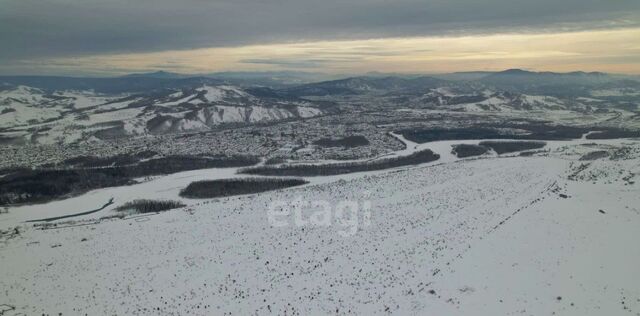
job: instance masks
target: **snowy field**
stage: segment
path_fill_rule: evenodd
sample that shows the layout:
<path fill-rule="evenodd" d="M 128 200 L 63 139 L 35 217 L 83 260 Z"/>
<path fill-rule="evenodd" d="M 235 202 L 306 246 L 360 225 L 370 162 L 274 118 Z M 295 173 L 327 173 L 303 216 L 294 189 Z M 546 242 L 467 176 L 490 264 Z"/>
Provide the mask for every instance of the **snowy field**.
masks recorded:
<path fill-rule="evenodd" d="M 0 240 L 0 315 L 28 314 L 105 315 L 338 314 L 520 315 L 640 315 L 640 192 L 635 175 L 640 173 L 640 142 L 632 140 L 550 142 L 532 157 L 490 155 L 461 160 L 450 154 L 451 145 L 478 141 L 437 142 L 419 145 L 406 141 L 407 149 L 392 155 L 402 155 L 427 147 L 442 155 L 441 160 L 418 166 L 311 179 L 310 185 L 253 195 L 207 200 L 184 200 L 188 207 L 152 215 L 139 215 L 121 219 L 98 220 L 119 204 L 138 197 L 177 199 L 177 191 L 193 180 L 234 177 L 234 169 L 195 171 L 156 178 L 134 186 L 97 190 L 72 199 L 13 209 L 0 216 L 2 230 L 19 224 L 19 234 L 7 233 Z M 274 225 L 272 207 L 277 202 L 295 208 L 296 203 L 324 201 L 332 207 L 327 226 L 309 224 L 309 219 L 320 211 L 314 204 L 301 208 L 303 224 L 294 212 L 279 214 L 279 225 Z M 44 229 L 23 223 L 28 219 L 87 211 L 103 204 L 112 196 L 117 203 L 97 213 Z M 358 204 L 358 212 L 337 215 L 339 204 L 350 201 Z M 579 160 L 592 151 L 608 151 L 609 157 L 592 160 Z"/>

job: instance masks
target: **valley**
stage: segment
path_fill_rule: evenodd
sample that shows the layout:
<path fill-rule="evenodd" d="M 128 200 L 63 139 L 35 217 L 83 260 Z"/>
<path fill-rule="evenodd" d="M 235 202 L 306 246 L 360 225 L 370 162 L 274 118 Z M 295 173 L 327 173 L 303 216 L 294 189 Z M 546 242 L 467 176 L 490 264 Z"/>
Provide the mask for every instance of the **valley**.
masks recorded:
<path fill-rule="evenodd" d="M 640 82 L 599 73 L 539 73 L 510 70 L 465 81 L 446 77 L 356 77 L 329 81 L 261 86 L 234 78 L 233 83 L 222 78 L 147 78 L 143 76 L 89 80 L 6 78 L 0 90 L 0 211 L 0 290 L 0 314 L 125 314 L 129 315 L 290 314 L 392 314 L 481 315 L 532 314 L 591 315 L 640 313 L 640 293 L 635 279 L 640 253 L 636 243 L 640 221 L 638 178 L 640 171 Z"/>

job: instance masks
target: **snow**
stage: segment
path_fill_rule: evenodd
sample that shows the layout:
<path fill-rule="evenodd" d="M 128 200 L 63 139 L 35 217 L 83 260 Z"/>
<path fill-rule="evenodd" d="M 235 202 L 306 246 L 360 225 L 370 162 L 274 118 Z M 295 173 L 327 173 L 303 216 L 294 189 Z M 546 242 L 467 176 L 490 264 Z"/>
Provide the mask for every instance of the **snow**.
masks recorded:
<path fill-rule="evenodd" d="M 197 89 L 197 91 L 206 91 L 204 97 L 210 102 L 219 102 L 227 100 L 225 99 L 242 98 L 250 98 L 251 96 L 237 87 L 224 85 L 218 86 L 211 86 L 205 85 L 201 88 Z"/>
<path fill-rule="evenodd" d="M 482 105 L 491 107 L 492 110 L 499 111 L 513 111 L 514 109 L 508 106 L 508 102 L 501 98 L 496 96 L 492 96 L 480 102 L 473 103 L 469 103 L 457 105 L 461 107 L 466 111 L 471 112 L 480 112 L 487 111 L 483 108 L 479 106 L 483 106 Z"/>
<path fill-rule="evenodd" d="M 454 97 L 459 95 L 452 91 L 452 88 L 448 87 L 438 87 L 440 88 L 430 89 L 433 91 L 443 96 L 450 97 Z"/>
<path fill-rule="evenodd" d="M 264 107 L 252 106 L 251 109 L 250 121 L 253 122 L 280 120 L 295 116 L 292 113 L 284 109 L 274 108 L 268 108 Z"/>
<path fill-rule="evenodd" d="M 142 112 L 143 108 L 127 108 L 124 109 L 93 114 L 90 115 L 88 120 L 79 120 L 74 123 L 78 124 L 87 125 L 91 125 L 108 122 L 117 121 L 127 120 L 135 117 Z"/>
<path fill-rule="evenodd" d="M 207 107 L 200 98 L 193 99 L 197 94 L 185 94 L 179 91 L 158 99 L 142 96 L 126 100 L 130 94 L 102 95 L 90 90 L 86 91 L 57 91 L 52 94 L 56 97 L 47 96 L 46 91 L 24 86 L 0 91 L 0 116 L 0 128 L 9 127 L 18 127 L 25 132 L 20 135 L 42 144 L 65 143 L 82 140 L 90 135 L 78 132 L 77 125 L 90 126 L 96 124 L 119 121 L 123 123 L 125 132 L 129 135 L 143 135 L 149 132 L 144 121 L 153 118 L 155 114 L 142 104 L 134 108 L 128 108 L 132 103 L 148 99 L 158 106 L 173 108 L 182 103 L 188 102 L 197 109 L 198 119 L 184 119 L 185 115 L 192 110 L 162 114 L 177 118 L 175 124 L 167 123 L 166 128 L 175 131 L 184 131 L 207 130 L 213 125 L 227 123 L 249 123 L 279 120 L 296 117 L 312 117 L 322 114 L 321 110 L 311 107 L 308 101 L 298 101 L 270 104 L 247 93 L 238 87 L 228 85 L 212 86 L 205 85 L 196 90 L 204 93 L 207 103 L 215 103 Z M 42 127 L 47 126 L 47 131 L 40 134 L 32 139 L 27 127 Z M 290 110 L 298 105 L 297 110 Z"/>
<path fill-rule="evenodd" d="M 13 207 L 0 215 L 0 306 L 16 306 L 15 314 L 117 315 L 318 314 L 545 315 L 638 315 L 640 311 L 640 229 L 640 187 L 636 177 L 640 172 L 640 139 L 589 140 L 585 138 L 569 141 L 551 141 L 533 157 L 520 157 L 518 153 L 499 155 L 492 153 L 461 160 L 450 152 L 454 144 L 477 144 L 483 140 L 442 141 L 419 144 L 393 133 L 407 148 L 373 158 L 348 161 L 368 161 L 408 155 L 429 148 L 441 156 L 439 160 L 415 166 L 306 179 L 311 183 L 299 187 L 251 195 L 214 199 L 184 199 L 178 193 L 192 181 L 241 177 L 234 168 L 196 170 L 142 179 L 134 185 L 93 190 L 83 195 L 42 204 Z M 200 110 L 196 120 L 180 120 L 175 127 L 179 130 L 207 128 L 204 122 L 251 122 L 287 118 L 295 114 L 276 107 L 230 105 L 233 98 L 250 96 L 231 86 L 204 87 L 207 101 L 224 103 Z M 338 203 L 348 201 L 372 206 L 354 222 L 332 220 L 329 226 L 293 226 L 294 216 L 286 217 L 288 225 L 279 228 L 270 224 L 268 210 L 275 201 L 299 201 L 327 201 L 334 213 Z M 0 125 L 45 117 L 56 117 L 67 102 L 51 103 L 38 91 L 20 87 L 0 94 L 1 107 L 15 107 L 18 111 L 0 116 Z M 115 207 L 140 198 L 180 200 L 188 206 L 159 214 L 136 215 L 120 219 L 100 219 L 117 213 Z M 89 121 L 61 120 L 64 124 L 97 124 L 121 119 L 128 134 L 146 133 L 142 108 L 89 114 Z M 25 221 L 74 214 L 98 208 L 113 198 L 115 203 L 98 212 L 58 222 L 58 227 L 43 229 Z M 582 161 L 581 156 L 599 149 L 614 153 L 630 151 L 628 156 Z M 522 95 L 524 101 L 542 107 L 560 105 L 551 97 Z M 77 108 L 90 109 L 99 96 L 73 96 Z M 515 111 L 495 95 L 480 104 L 495 106 L 500 111 Z M 44 141 L 53 142 L 57 137 L 78 138 L 56 125 Z M 299 105 L 298 116 L 307 117 L 322 114 L 319 109 Z M 6 236 L 15 226 L 21 233 L 13 239 Z M 572 115 L 564 111 L 553 111 L 556 118 Z M 126 107 L 130 101 L 100 107 Z M 306 217 L 315 210 L 309 206 L 302 210 Z M 480 110 L 476 104 L 464 104 L 470 110 Z M 185 113 L 172 113 L 180 119 Z"/>
<path fill-rule="evenodd" d="M 184 131 L 201 130 L 208 129 L 208 127 L 205 123 L 198 120 L 190 120 L 184 119 L 179 122 L 178 130 L 180 131 Z"/>
<path fill-rule="evenodd" d="M 93 110 L 97 108 L 100 110 L 118 108 L 123 108 L 133 101 L 122 102 L 101 106 L 104 104 L 123 97 L 122 95 L 108 96 L 98 95 L 91 91 L 58 91 L 53 94 L 55 97 L 48 96 L 44 91 L 34 88 L 23 86 L 19 86 L 14 89 L 0 92 L 0 102 L 2 109 L 10 108 L 16 111 L 0 115 L 0 127 L 8 127 L 24 125 L 35 125 L 47 120 L 58 119 L 56 123 L 64 123 L 68 124 L 74 121 L 65 120 L 64 115 L 77 115 L 74 113 L 69 114 L 71 110 L 80 110 L 83 114 L 93 115 Z M 49 136 L 49 138 L 55 138 L 60 135 L 48 135 L 38 140 L 43 140 Z M 99 122 L 104 120 L 97 119 Z"/>
<path fill-rule="evenodd" d="M 160 103 L 156 104 L 160 106 L 170 107 L 178 105 L 182 103 L 188 102 L 194 96 L 190 95 L 188 95 L 184 97 L 176 100 L 167 102 Z M 179 92 L 177 96 L 174 97 L 178 97 L 182 94 L 180 93 Z"/>
<path fill-rule="evenodd" d="M 207 101 L 212 102 L 220 101 L 223 99 L 224 95 L 223 91 L 217 87 L 205 86 L 197 91 L 206 91 L 205 95 L 204 96 Z"/>
<path fill-rule="evenodd" d="M 575 99 L 577 100 L 587 102 L 602 102 L 605 100 L 591 98 L 587 97 L 579 97 Z"/>
<path fill-rule="evenodd" d="M 70 104 L 76 109 L 83 109 L 97 106 L 108 102 L 114 99 L 113 97 L 100 96 L 88 91 L 64 91 L 55 93 L 55 95 L 68 98 L 70 99 Z"/>
<path fill-rule="evenodd" d="M 219 122 L 243 122 L 247 120 L 246 108 L 242 107 L 228 106 L 216 106 L 217 109 L 223 111 L 217 111 L 218 117 Z"/>
<path fill-rule="evenodd" d="M 527 103 L 532 105 L 538 108 L 549 108 L 553 109 L 554 108 L 563 109 L 567 106 L 559 99 L 554 97 L 549 96 L 537 95 L 522 95 L 523 100 Z"/>
<path fill-rule="evenodd" d="M 275 313 L 326 314 L 330 313 L 467 315 L 544 314 L 584 315 L 623 314 L 625 305 L 633 312 L 639 309 L 637 280 L 640 251 L 636 241 L 640 238 L 640 196 L 635 186 L 572 181 L 565 177 L 572 167 L 572 158 L 548 156 L 474 159 L 386 171 L 256 195 L 209 200 L 191 200 L 187 209 L 81 226 L 42 230 L 24 227 L 21 236 L 0 247 L 1 288 L 5 289 L 3 301 L 28 314 L 52 313 L 75 314 L 262 314 Z M 340 234 L 349 228 L 337 223 L 327 226 L 270 226 L 267 211 L 273 200 L 292 201 L 299 197 L 314 200 L 371 202 L 370 225 L 363 221 L 354 235 Z M 148 188 L 127 187 L 116 193 L 131 196 L 143 191 L 167 198 L 191 180 L 232 176 L 232 169 L 214 174 L 196 170 L 180 177 L 161 177 L 145 183 Z M 638 159 L 619 163 L 636 165 Z M 96 197 L 92 202 L 105 203 Z M 7 216 L 23 213 L 11 211 Z"/>
<path fill-rule="evenodd" d="M 116 207 L 134 199 L 169 199 L 183 200 L 178 196 L 179 190 L 194 181 L 216 178 L 227 178 L 234 177 L 237 168 L 228 168 L 220 169 L 214 168 L 211 169 L 181 172 L 166 176 L 156 177 L 149 181 L 145 181 L 135 185 L 116 187 L 94 190 L 80 196 L 51 202 L 44 204 L 26 205 L 12 208 L 10 213 L 0 217 L 0 229 L 5 229 L 25 221 L 43 218 L 61 216 L 79 213 L 97 208 L 105 203 L 110 199 L 114 197 L 114 204 L 100 212 L 85 216 L 78 219 L 94 219 L 111 214 Z"/>
<path fill-rule="evenodd" d="M 245 122 L 258 122 L 278 120 L 294 117 L 294 114 L 285 109 L 279 108 L 269 108 L 261 106 L 252 106 L 248 107 L 224 105 L 217 105 L 208 107 L 210 114 L 210 120 L 212 124 Z M 198 117 L 203 121 L 207 121 L 204 113 L 200 112 Z"/>
<path fill-rule="evenodd" d="M 186 187 L 190 182 L 207 179 L 216 179 L 246 176 L 241 174 L 236 174 L 238 168 L 213 168 L 207 169 L 181 172 L 155 178 L 150 181 L 128 186 L 116 187 L 94 190 L 80 196 L 51 202 L 44 204 L 28 205 L 11 208 L 11 212 L 7 215 L 0 217 L 0 229 L 5 229 L 19 224 L 24 221 L 42 218 L 69 215 L 95 208 L 104 201 L 115 198 L 113 205 L 100 212 L 81 218 L 82 219 L 95 219 L 111 214 L 112 209 L 133 199 L 173 199 L 188 202 L 178 195 L 180 189 Z M 306 164 L 319 164 L 365 162 L 394 157 L 406 156 L 418 151 L 429 149 L 440 155 L 440 159 L 419 165 L 423 167 L 453 163 L 463 160 L 455 156 L 451 151 L 454 144 L 477 144 L 484 140 L 467 140 L 439 141 L 420 144 L 408 140 L 399 134 L 392 133 L 390 134 L 406 144 L 407 148 L 370 159 L 338 160 L 324 160 Z M 579 140 L 567 141 L 548 141 L 544 149 L 549 151 L 566 153 L 569 146 L 575 147 L 584 144 L 599 144 L 603 146 L 612 146 L 620 144 L 620 140 L 590 140 L 585 138 L 590 132 Z M 311 177 L 307 179 L 312 184 L 324 184 L 346 179 L 353 179 L 370 175 L 379 175 L 389 172 L 389 169 L 380 171 L 360 172 L 351 174 L 320 177 Z M 574 153 L 575 159 L 579 158 L 584 152 Z M 492 139 L 492 141 L 514 141 L 508 139 L 498 140 Z M 497 156 L 489 154 L 483 157 L 488 158 Z M 514 152 L 511 156 L 519 154 Z M 509 156 L 509 153 L 501 156 Z"/>
<path fill-rule="evenodd" d="M 44 97 L 45 92 L 39 89 L 20 85 L 12 89 L 0 91 L 0 102 L 11 101 L 7 99 L 13 99 L 18 103 L 39 105 L 50 100 Z"/>
<path fill-rule="evenodd" d="M 26 86 L 19 86 L 11 90 L 0 91 L 0 111 L 6 109 L 12 109 L 15 111 L 2 114 L 0 114 L 0 127 L 9 127 L 28 124 L 32 121 L 41 121 L 50 119 L 60 117 L 62 108 L 55 103 L 52 104 L 53 100 L 44 97 L 44 91 Z"/>
<path fill-rule="evenodd" d="M 16 110 L 14 111 L 0 115 L 0 127 L 8 127 L 26 124 L 29 124 L 33 120 L 39 122 L 41 121 L 60 117 L 61 115 L 60 111 L 54 108 L 42 108 L 19 104 L 15 104 L 9 108 Z M 3 110 L 6 107 L 2 107 Z"/>
<path fill-rule="evenodd" d="M 141 135 L 146 133 L 147 131 L 146 127 L 146 123 L 144 120 L 138 119 L 134 119 L 132 120 L 128 120 L 124 122 L 124 126 L 123 127 L 127 134 L 130 135 Z"/>
<path fill-rule="evenodd" d="M 123 109 L 127 107 L 130 104 L 141 100 L 143 98 L 136 98 L 134 99 L 125 101 L 115 102 L 107 104 L 102 105 L 100 108 L 102 110 L 106 110 Z"/>
<path fill-rule="evenodd" d="M 317 116 L 322 114 L 322 111 L 316 108 L 310 107 L 301 106 L 297 108 L 299 116 L 303 118 L 307 118 Z"/>
<path fill-rule="evenodd" d="M 640 92 L 636 89 L 628 88 L 615 88 L 611 89 L 605 89 L 595 90 L 591 91 L 591 95 L 595 97 L 608 97 L 631 96 L 640 96 Z"/>
<path fill-rule="evenodd" d="M 634 245 L 639 232 L 634 226 L 640 224 L 638 208 L 640 201 L 637 189 L 624 189 L 618 186 L 566 182 L 566 191 L 574 197 L 567 199 L 558 198 L 548 195 L 540 204 L 520 213 L 477 245 L 472 247 L 465 257 L 451 266 L 451 276 L 435 282 L 443 297 L 459 295 L 459 289 L 471 288 L 476 290 L 464 294 L 458 307 L 462 311 L 472 311 L 479 315 L 502 315 L 515 312 L 516 308 L 529 314 L 592 315 L 622 315 L 627 313 L 636 314 L 640 305 L 637 299 L 640 294 L 637 281 L 640 249 Z M 600 209 L 605 210 L 605 214 L 599 213 Z"/>
<path fill-rule="evenodd" d="M 532 95 L 522 94 L 515 98 L 508 97 L 498 94 L 489 95 L 487 99 L 479 102 L 469 103 L 454 105 L 454 108 L 459 108 L 469 112 L 483 112 L 487 111 L 506 112 L 525 112 L 547 110 L 553 110 L 553 113 L 564 110 L 567 110 L 567 105 L 561 100 L 555 97 L 540 95 Z"/>

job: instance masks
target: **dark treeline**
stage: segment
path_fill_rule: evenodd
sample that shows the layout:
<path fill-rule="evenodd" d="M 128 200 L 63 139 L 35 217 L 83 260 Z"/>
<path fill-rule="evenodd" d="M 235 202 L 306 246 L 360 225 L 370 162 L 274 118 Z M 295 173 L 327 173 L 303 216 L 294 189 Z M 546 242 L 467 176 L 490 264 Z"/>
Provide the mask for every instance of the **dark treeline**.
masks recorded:
<path fill-rule="evenodd" d="M 116 208 L 116 211 L 122 212 L 131 211 L 138 213 L 151 213 L 164 211 L 172 209 L 184 207 L 186 205 L 178 201 L 162 200 L 156 200 L 141 199 L 128 202 L 123 205 Z"/>
<path fill-rule="evenodd" d="M 592 151 L 582 156 L 579 160 L 582 161 L 588 161 L 595 160 L 608 157 L 610 156 L 609 152 L 605 151 Z"/>
<path fill-rule="evenodd" d="M 136 165 L 123 167 L 126 173 L 134 177 L 139 177 L 152 175 L 169 174 L 182 171 L 213 168 L 219 168 L 242 167 L 254 165 L 261 161 L 257 157 L 249 156 L 233 156 L 210 158 L 206 157 L 188 156 L 168 156 L 162 158 L 144 161 Z"/>
<path fill-rule="evenodd" d="M 499 154 L 509 153 L 532 149 L 538 149 L 546 146 L 546 142 L 510 141 L 484 141 L 479 143 L 480 146 L 488 147 L 492 149 Z"/>
<path fill-rule="evenodd" d="M 599 132 L 590 134 L 585 137 L 588 139 L 606 139 L 627 138 L 636 138 L 640 137 L 640 131 L 635 131 L 616 129 L 608 129 Z"/>
<path fill-rule="evenodd" d="M 496 130 L 485 128 L 463 128 L 449 129 L 436 128 L 432 129 L 408 129 L 399 131 L 399 133 L 409 140 L 418 143 L 423 143 L 435 141 L 450 140 L 481 139 L 488 139 L 505 138 L 506 136 L 498 133 Z"/>
<path fill-rule="evenodd" d="M 337 163 L 318 165 L 312 165 L 308 164 L 304 165 L 263 166 L 244 169 L 239 172 L 241 173 L 258 175 L 279 176 L 320 176 L 344 174 L 348 173 L 368 171 L 380 170 L 410 165 L 414 165 L 438 160 L 441 157 L 430 150 L 423 150 L 407 156 L 382 159 L 376 161 L 366 162 L 353 162 Z"/>
<path fill-rule="evenodd" d="M 349 148 L 369 145 L 370 143 L 366 137 L 359 135 L 352 135 L 354 136 L 349 136 L 342 138 L 335 139 L 327 138 L 323 138 L 312 142 L 316 145 L 323 147 L 342 147 Z"/>
<path fill-rule="evenodd" d="M 286 159 L 283 157 L 274 157 L 267 159 L 265 162 L 266 165 L 271 165 L 280 164 L 286 162 Z"/>
<path fill-rule="evenodd" d="M 483 155 L 489 151 L 489 148 L 484 146 L 469 144 L 459 144 L 453 146 L 452 153 L 456 155 L 459 158 L 463 158 Z"/>
<path fill-rule="evenodd" d="M 242 156 L 234 156 L 213 158 L 189 156 L 170 156 L 161 158 L 144 161 L 133 165 L 119 166 L 101 168 L 46 170 L 19 169 L 0 178 L 0 205 L 45 202 L 66 196 L 100 188 L 132 184 L 134 178 L 174 173 L 183 171 L 212 168 L 252 166 L 260 161 L 256 157 Z"/>
<path fill-rule="evenodd" d="M 19 167 L 14 167 L 0 168 L 0 176 L 2 176 L 16 173 L 21 172 L 26 172 L 32 170 L 31 168 L 23 167 L 17 166 Z"/>
<path fill-rule="evenodd" d="M 405 129 L 397 132 L 402 135 L 407 139 L 419 143 L 448 140 L 499 139 L 538 140 L 568 140 L 581 138 L 583 134 L 592 131 L 599 131 L 599 133 L 594 133 L 587 136 L 588 139 L 610 139 L 621 138 L 640 137 L 640 131 L 633 131 L 616 128 L 597 127 L 595 128 L 584 127 L 562 126 L 539 123 L 530 122 L 526 123 L 504 123 L 497 125 L 483 124 L 465 128 L 454 128 L 450 129 L 442 128 L 425 128 Z M 510 128 L 527 131 L 526 133 L 510 134 L 504 134 L 504 128 Z"/>
<path fill-rule="evenodd" d="M 307 181 L 300 179 L 261 178 L 238 178 L 236 179 L 225 179 L 193 182 L 180 192 L 180 196 L 188 198 L 212 198 L 232 196 L 237 195 L 257 193 L 280 189 L 307 184 Z"/>
<path fill-rule="evenodd" d="M 141 159 L 150 158 L 158 154 L 156 152 L 147 150 L 133 154 L 124 154 L 108 157 L 84 156 L 79 156 L 67 159 L 58 164 L 51 164 L 42 166 L 46 168 L 65 167 L 88 168 L 98 167 L 119 166 L 138 163 Z"/>
<path fill-rule="evenodd" d="M 108 168 L 110 169 L 90 169 L 68 170 L 28 170 L 12 173 L 0 179 L 0 205 L 45 202 L 56 199 L 75 192 L 82 192 L 99 188 L 124 185 L 129 184 L 131 180 L 122 173 L 122 170 Z"/>

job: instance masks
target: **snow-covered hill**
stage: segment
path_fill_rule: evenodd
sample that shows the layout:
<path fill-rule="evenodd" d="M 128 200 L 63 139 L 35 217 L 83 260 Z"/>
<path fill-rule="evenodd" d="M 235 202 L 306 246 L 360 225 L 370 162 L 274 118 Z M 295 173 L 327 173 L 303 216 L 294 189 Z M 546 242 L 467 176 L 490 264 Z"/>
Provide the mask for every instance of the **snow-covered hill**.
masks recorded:
<path fill-rule="evenodd" d="M 593 114 L 601 114 L 601 121 L 616 120 L 621 117 L 633 122 L 639 117 L 640 83 L 631 79 L 619 80 L 608 75 L 579 73 L 564 74 L 510 72 L 494 75 L 492 80 L 451 81 L 430 77 L 358 77 L 279 88 L 234 85 L 214 80 L 198 78 L 160 79 L 149 87 L 141 83 L 135 90 L 119 89 L 137 77 L 84 80 L 73 78 L 71 87 L 96 87 L 83 89 L 46 89 L 54 83 L 42 84 L 37 88 L 22 85 L 0 84 L 0 143 L 7 144 L 42 143 L 64 143 L 141 135 L 204 131 L 225 124 L 250 124 L 309 118 L 351 109 L 384 111 L 409 108 L 431 111 L 467 112 L 472 114 L 487 113 L 504 113 L 515 116 L 549 118 L 572 115 L 595 118 Z M 506 85 L 513 76 L 517 77 L 517 86 Z M 31 79 L 36 85 L 43 78 Z M 126 91 L 119 93 L 105 93 L 112 91 Z M 115 83 L 119 88 L 110 88 Z"/>
<path fill-rule="evenodd" d="M 410 106 L 425 107 L 442 110 L 447 110 L 461 112 L 523 112 L 537 112 L 572 111 L 582 113 L 588 113 L 601 109 L 612 109 L 619 105 L 606 99 L 599 99 L 592 97 L 579 97 L 571 98 L 546 95 L 535 95 L 497 90 L 484 88 L 475 90 L 463 89 L 454 86 L 431 89 L 424 93 L 417 95 L 401 96 L 393 96 L 397 98 L 403 98 L 402 103 Z"/>
<path fill-rule="evenodd" d="M 70 142 L 94 137 L 101 138 L 121 137 L 137 135 L 206 130 L 221 124 L 246 124 L 291 119 L 315 117 L 325 112 L 314 102 L 299 99 L 257 96 L 240 87 L 225 85 L 203 85 L 198 87 L 175 90 L 168 89 L 141 94 L 100 94 L 90 90 L 84 91 L 56 91 L 50 92 L 40 89 L 23 86 L 10 87 L 0 91 L 0 127 L 5 129 L 4 138 L 14 143 L 35 142 L 39 143 Z"/>

